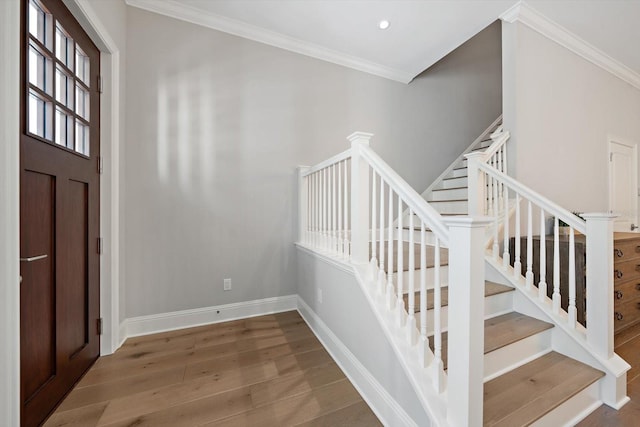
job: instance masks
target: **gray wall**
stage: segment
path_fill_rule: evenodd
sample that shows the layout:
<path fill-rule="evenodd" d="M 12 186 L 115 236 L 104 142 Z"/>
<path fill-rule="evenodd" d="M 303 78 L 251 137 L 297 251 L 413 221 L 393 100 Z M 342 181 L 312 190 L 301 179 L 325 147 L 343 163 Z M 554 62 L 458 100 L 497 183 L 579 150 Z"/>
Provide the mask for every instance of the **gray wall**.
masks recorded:
<path fill-rule="evenodd" d="M 584 212 L 604 212 L 608 210 L 609 185 L 608 168 L 608 139 L 613 138 L 640 144 L 640 91 L 632 86 L 525 25 L 504 23 L 504 127 L 512 132 L 512 139 L 509 143 L 511 152 L 510 173 L 526 185 L 569 210 Z"/>
<path fill-rule="evenodd" d="M 375 133 L 371 146 L 419 192 L 425 189 L 501 112 L 500 25 L 492 26 L 410 84 L 404 85 L 265 45 L 129 7 L 127 19 L 127 117 L 124 184 L 126 277 L 126 318 L 296 293 L 294 248 L 296 192 L 295 167 L 300 164 L 312 165 L 347 148 L 346 136 L 356 130 Z M 233 291 L 222 292 L 222 279 L 233 278 Z"/>

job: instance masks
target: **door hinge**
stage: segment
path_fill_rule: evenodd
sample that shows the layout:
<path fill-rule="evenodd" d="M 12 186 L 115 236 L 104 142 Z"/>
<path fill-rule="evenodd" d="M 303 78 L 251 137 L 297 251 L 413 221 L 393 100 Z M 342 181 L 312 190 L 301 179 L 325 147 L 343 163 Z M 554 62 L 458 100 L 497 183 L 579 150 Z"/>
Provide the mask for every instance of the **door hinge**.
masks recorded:
<path fill-rule="evenodd" d="M 100 75 L 98 76 L 97 85 L 98 93 L 102 94 L 103 92 L 103 80 L 101 76 Z"/>
<path fill-rule="evenodd" d="M 102 335 L 103 333 L 103 318 L 99 318 L 98 320 L 97 318 L 97 333 L 98 335 Z"/>
<path fill-rule="evenodd" d="M 611 151 L 609 154 L 609 161 L 612 162 L 613 153 Z"/>
<path fill-rule="evenodd" d="M 97 240 L 97 251 L 100 256 L 103 252 L 103 243 L 104 239 L 101 237 L 100 236 Z"/>
<path fill-rule="evenodd" d="M 103 174 L 103 171 L 104 159 L 102 156 L 98 156 L 97 161 L 97 170 L 99 175 Z"/>

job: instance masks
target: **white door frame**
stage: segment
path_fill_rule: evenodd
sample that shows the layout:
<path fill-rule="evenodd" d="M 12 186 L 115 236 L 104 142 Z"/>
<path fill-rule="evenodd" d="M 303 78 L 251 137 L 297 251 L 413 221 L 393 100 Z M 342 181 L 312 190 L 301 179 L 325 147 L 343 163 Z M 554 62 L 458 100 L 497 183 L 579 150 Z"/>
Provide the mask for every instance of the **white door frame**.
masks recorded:
<path fill-rule="evenodd" d="M 634 224 L 638 226 L 638 156 L 638 145 L 636 142 L 630 141 L 624 138 L 620 138 L 614 135 L 609 135 L 607 139 L 608 141 L 607 150 L 608 156 L 611 156 L 611 145 L 614 143 L 628 147 L 632 149 L 632 156 L 635 161 L 633 163 L 634 167 L 633 172 L 633 180 L 636 190 L 634 193 L 633 203 L 635 207 L 635 213 Z M 608 209 L 611 213 L 613 210 L 613 182 L 612 178 L 613 172 L 613 164 L 610 157 L 608 158 L 608 189 L 609 193 L 608 198 Z"/>
<path fill-rule="evenodd" d="M 20 90 L 20 0 L 0 0 L 0 101 L 0 337 L 0 426 L 16 427 L 20 425 L 20 357 L 19 238 L 19 190 Z M 101 354 L 110 354 L 118 348 L 124 338 L 120 336 L 119 305 L 120 274 L 119 270 L 120 258 L 119 236 L 121 232 L 119 186 L 120 167 L 119 156 L 121 141 L 120 119 L 121 115 L 120 84 L 120 53 L 118 47 L 87 0 L 63 0 L 101 51 L 101 74 L 109 77 L 101 101 L 101 154 L 107 161 L 101 181 L 101 233 L 106 239 L 106 250 L 101 259 L 101 314 L 104 320 L 104 333 L 101 339 Z"/>

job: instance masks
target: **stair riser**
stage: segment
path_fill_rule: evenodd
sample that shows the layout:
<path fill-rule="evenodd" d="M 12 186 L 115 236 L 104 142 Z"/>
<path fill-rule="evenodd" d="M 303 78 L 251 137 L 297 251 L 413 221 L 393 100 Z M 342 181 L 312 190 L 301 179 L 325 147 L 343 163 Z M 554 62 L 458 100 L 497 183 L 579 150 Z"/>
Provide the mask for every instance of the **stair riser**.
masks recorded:
<path fill-rule="evenodd" d="M 463 169 L 453 169 L 447 176 L 447 178 L 453 178 L 462 177 L 466 177 L 467 175 L 467 169 L 465 168 L 461 168 Z"/>
<path fill-rule="evenodd" d="M 468 182 L 468 179 L 465 175 L 464 177 L 460 177 L 452 179 L 448 179 L 444 180 L 439 184 L 434 188 L 445 188 L 462 187 L 466 187 Z"/>
<path fill-rule="evenodd" d="M 526 363 L 551 351 L 551 341 L 552 331 L 549 329 L 526 338 L 486 354 L 484 358 L 484 382 L 488 381 L 525 364 Z"/>
<path fill-rule="evenodd" d="M 466 188 L 447 189 L 447 190 L 434 191 L 427 197 L 427 201 L 442 201 L 453 200 L 466 199 L 468 196 L 468 189 Z"/>
<path fill-rule="evenodd" d="M 468 214 L 468 201 L 454 201 L 456 202 L 448 201 L 444 201 L 442 202 L 429 202 L 437 211 L 441 213 L 452 214 Z"/>
<path fill-rule="evenodd" d="M 488 296 L 484 298 L 484 310 L 485 318 L 495 317 L 496 316 L 511 311 L 513 302 L 513 292 L 506 292 L 504 293 Z M 434 317 L 433 310 L 427 310 L 427 335 L 433 335 L 433 321 Z M 441 308 L 441 324 L 444 331 L 448 328 L 448 306 L 446 306 Z M 419 323 L 420 314 L 416 313 L 416 318 Z"/>
<path fill-rule="evenodd" d="M 414 280 L 415 289 L 419 290 L 420 286 L 421 274 L 420 270 L 414 270 L 413 272 L 409 271 L 405 271 L 402 273 L 403 287 L 403 293 L 407 292 L 409 284 L 410 276 L 413 276 Z M 427 289 L 432 289 L 434 286 L 434 278 L 436 269 L 432 267 L 425 270 L 426 276 Z M 445 286 L 448 282 L 448 266 L 440 266 L 440 280 L 441 286 Z M 398 276 L 394 274 L 393 280 L 394 286 L 397 286 L 397 280 Z"/>
<path fill-rule="evenodd" d="M 435 235 L 430 231 L 425 231 L 425 244 L 430 246 L 434 246 L 436 241 Z M 421 243 L 421 231 L 417 230 L 413 232 L 413 238 L 415 243 Z M 411 231 L 407 229 L 403 229 L 402 236 L 403 241 L 409 242 L 410 236 Z M 446 246 L 442 245 L 440 246 L 444 248 Z M 420 255 L 416 254 L 418 256 Z"/>
<path fill-rule="evenodd" d="M 604 379 L 600 379 L 589 386 L 542 417 L 531 424 L 531 427 L 566 426 L 573 426 L 585 418 L 602 404 L 602 402 L 599 397 L 600 382 Z"/>

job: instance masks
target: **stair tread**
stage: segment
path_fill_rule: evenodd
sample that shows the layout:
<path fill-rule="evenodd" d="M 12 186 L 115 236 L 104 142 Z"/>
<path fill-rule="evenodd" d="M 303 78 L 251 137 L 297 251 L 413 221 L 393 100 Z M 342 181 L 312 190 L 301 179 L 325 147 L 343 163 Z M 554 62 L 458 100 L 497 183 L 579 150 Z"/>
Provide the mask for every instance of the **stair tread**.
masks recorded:
<path fill-rule="evenodd" d="M 409 242 L 403 242 L 403 271 L 409 271 Z M 434 267 L 434 263 L 435 251 L 433 246 L 426 245 L 427 251 L 426 255 L 427 267 L 428 268 Z M 421 269 L 420 256 L 420 243 L 414 243 L 415 255 L 414 264 L 415 270 Z M 393 262 L 392 269 L 393 273 L 398 273 L 397 246 L 397 241 L 393 241 Z M 440 248 L 440 266 L 444 266 L 448 265 L 448 249 L 444 248 Z M 385 273 L 388 273 L 388 242 L 385 242 L 384 249 L 384 265 Z M 380 256 L 380 248 L 379 243 L 376 246 L 376 257 L 379 262 Z M 369 254 L 371 258 L 372 253 L 372 246 L 370 243 Z"/>
<path fill-rule="evenodd" d="M 485 426 L 526 426 L 548 413 L 602 377 L 604 373 L 580 362 L 555 352 L 551 352 L 484 384 L 484 415 L 483 420 Z"/>
<path fill-rule="evenodd" d="M 485 297 L 507 292 L 514 291 L 513 287 L 508 286 L 489 281 L 485 281 Z M 434 305 L 434 289 L 427 289 L 427 310 L 433 309 Z M 443 307 L 448 305 L 448 287 L 443 287 L 441 292 L 441 306 Z M 420 291 L 415 291 L 415 313 L 420 312 Z M 409 297 L 407 292 L 404 296 L 405 307 L 408 307 L 408 301 Z"/>
<path fill-rule="evenodd" d="M 517 312 L 513 312 L 484 320 L 484 353 L 486 354 L 553 327 L 553 324 L 539 320 Z M 442 334 L 442 357 L 445 369 L 447 365 L 448 334 L 446 332 Z M 430 346 L 432 346 L 433 337 L 429 337 Z"/>
<path fill-rule="evenodd" d="M 431 190 L 434 192 L 437 191 L 444 191 L 455 190 L 466 189 L 469 187 L 465 186 L 458 186 L 460 187 L 443 188 L 439 188 Z"/>
<path fill-rule="evenodd" d="M 443 181 L 455 179 L 465 178 L 469 178 L 468 177 L 467 175 L 462 175 L 464 176 L 450 177 L 443 178 Z"/>

